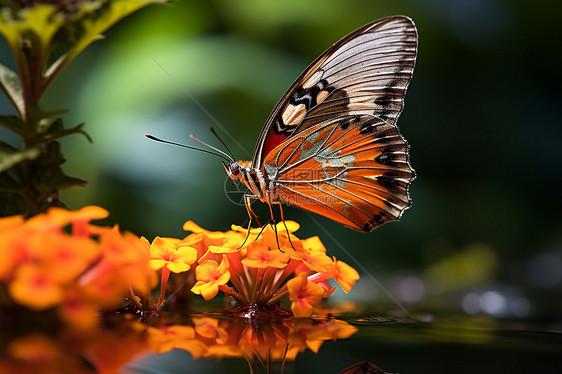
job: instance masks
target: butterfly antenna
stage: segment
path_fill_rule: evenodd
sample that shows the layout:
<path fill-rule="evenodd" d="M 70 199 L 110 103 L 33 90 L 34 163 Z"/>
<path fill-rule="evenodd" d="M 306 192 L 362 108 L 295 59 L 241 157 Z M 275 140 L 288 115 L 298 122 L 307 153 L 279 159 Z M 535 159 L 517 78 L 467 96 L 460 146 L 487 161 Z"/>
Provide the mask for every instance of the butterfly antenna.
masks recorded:
<path fill-rule="evenodd" d="M 223 152 L 219 150 L 217 150 L 219 153 L 212 152 L 207 150 L 189 146 L 182 144 L 158 138 L 152 135 L 148 134 L 144 135 L 151 140 L 159 142 L 173 145 L 202 152 L 206 153 L 225 159 L 229 162 L 232 162 L 232 160 L 228 155 Z M 214 147 L 210 147 L 212 148 L 216 150 Z"/>
<path fill-rule="evenodd" d="M 193 140 L 219 153 L 224 157 L 230 162 L 234 162 L 235 160 L 233 156 L 229 155 L 223 151 L 219 149 L 204 142 L 196 137 L 192 134 L 190 134 L 189 137 Z"/>
<path fill-rule="evenodd" d="M 215 135 L 215 136 L 225 148 L 231 156 L 234 161 L 235 159 L 235 158 L 232 152 L 222 139 L 220 137 L 212 126 L 209 127 L 209 128 L 213 135 Z"/>

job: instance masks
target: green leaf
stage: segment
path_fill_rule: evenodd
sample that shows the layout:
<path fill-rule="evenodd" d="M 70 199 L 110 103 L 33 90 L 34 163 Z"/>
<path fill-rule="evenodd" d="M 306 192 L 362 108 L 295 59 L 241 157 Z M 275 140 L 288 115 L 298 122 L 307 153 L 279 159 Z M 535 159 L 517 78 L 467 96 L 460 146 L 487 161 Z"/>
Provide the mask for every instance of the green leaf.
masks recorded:
<path fill-rule="evenodd" d="M 44 76 L 48 82 L 90 44 L 95 41 L 103 37 L 101 34 L 118 21 L 132 13 L 148 5 L 158 3 L 164 3 L 169 2 L 166 0 L 115 0 L 105 2 L 95 1 L 87 5 L 82 6 L 72 20 L 65 25 L 54 38 L 58 45 L 52 46 L 51 51 L 56 55 L 50 56 L 49 61 L 53 61 L 46 71 Z M 61 47 L 67 52 L 61 53 Z"/>
<path fill-rule="evenodd" d="M 43 48 L 49 45 L 52 38 L 59 29 L 65 23 L 65 18 L 63 14 L 58 12 L 56 6 L 49 4 L 36 4 L 35 6 L 22 8 L 14 14 L 7 12 L 2 12 L 0 22 L 0 31 L 4 36 L 10 45 L 13 51 L 21 49 L 19 43 L 23 40 L 27 40 L 30 32 L 38 37 Z"/>
<path fill-rule="evenodd" d="M 0 125 L 22 136 L 30 135 L 27 130 L 25 122 L 19 117 L 14 115 L 0 115 Z"/>
<path fill-rule="evenodd" d="M 72 128 L 68 129 L 64 129 L 63 122 L 62 118 L 57 118 L 57 119 L 46 124 L 42 126 L 42 130 L 43 134 L 40 134 L 41 142 L 45 142 L 55 140 L 69 135 L 76 134 L 82 134 L 91 144 L 93 141 L 87 132 L 83 128 L 86 123 L 82 123 Z"/>
<path fill-rule="evenodd" d="M 32 160 L 38 157 L 40 153 L 39 149 L 34 147 L 21 151 L 16 149 L 10 145 L 4 142 L 0 142 L 0 172 L 4 171 L 21 162 L 25 160 Z"/>
<path fill-rule="evenodd" d="M 22 117 L 25 111 L 25 106 L 23 94 L 23 90 L 21 81 L 19 77 L 15 72 L 4 65 L 0 63 L 0 89 L 3 91 L 19 114 Z"/>
<path fill-rule="evenodd" d="M 41 120 L 46 119 L 47 119 L 56 115 L 57 115 L 69 112 L 65 109 L 45 110 L 44 110 L 37 106 L 33 113 L 35 119 L 36 118 Z"/>
<path fill-rule="evenodd" d="M 91 0 L 77 3 L 67 7 L 62 7 L 51 4 L 44 4 L 36 3 L 13 12 L 4 7 L 0 13 L 0 33 L 4 35 L 11 49 L 22 79 L 26 98 L 38 101 L 55 76 L 84 49 L 95 40 L 101 38 L 101 33 L 126 16 L 141 8 L 154 3 L 165 3 L 167 0 Z M 19 113 L 23 114 L 25 109 L 18 100 L 17 95 L 12 100 Z M 8 80 L 12 79 L 15 73 L 7 71 Z M 9 95 L 16 95 L 17 91 L 10 89 Z M 41 82 L 30 83 L 30 79 L 41 80 Z"/>
<path fill-rule="evenodd" d="M 56 141 L 51 141 L 45 144 L 44 152 L 41 158 L 37 159 L 35 163 L 33 183 L 36 189 L 42 192 L 48 193 L 50 191 L 73 187 L 76 186 L 85 186 L 86 181 L 66 175 L 60 166 L 65 160 L 60 150 L 60 144 Z"/>
<path fill-rule="evenodd" d="M 69 176 L 65 174 L 60 167 L 51 169 L 48 176 L 43 176 L 36 184 L 36 188 L 40 191 L 46 191 L 55 190 L 66 189 L 74 187 L 84 187 L 87 182 L 79 178 Z"/>

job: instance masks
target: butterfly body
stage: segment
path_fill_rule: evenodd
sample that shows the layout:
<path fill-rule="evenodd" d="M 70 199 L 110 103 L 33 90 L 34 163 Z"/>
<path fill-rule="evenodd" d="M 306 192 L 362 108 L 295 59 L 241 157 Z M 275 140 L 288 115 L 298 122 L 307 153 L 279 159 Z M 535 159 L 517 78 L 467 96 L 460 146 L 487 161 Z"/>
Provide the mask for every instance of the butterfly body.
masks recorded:
<path fill-rule="evenodd" d="M 258 199 L 267 204 L 289 204 L 320 214 L 353 229 L 368 232 L 382 224 L 399 218 L 410 205 L 407 187 L 415 175 L 409 163 L 408 145 L 397 128 L 396 121 L 403 108 L 403 98 L 413 72 L 417 50 L 417 32 L 414 24 L 407 16 L 386 17 L 364 26 L 340 40 L 320 56 L 295 82 L 279 102 L 268 119 L 259 137 L 252 161 L 233 162 L 224 168 L 232 179 L 242 181 L 252 193 L 246 196 L 246 205 L 251 218 L 250 199 Z"/>

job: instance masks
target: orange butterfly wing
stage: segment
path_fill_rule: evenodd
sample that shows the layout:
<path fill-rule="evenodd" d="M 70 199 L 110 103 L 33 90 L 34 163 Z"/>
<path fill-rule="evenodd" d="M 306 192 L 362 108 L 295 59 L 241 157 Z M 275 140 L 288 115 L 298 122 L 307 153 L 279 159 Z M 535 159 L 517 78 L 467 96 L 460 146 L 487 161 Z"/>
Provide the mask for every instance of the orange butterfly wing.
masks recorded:
<path fill-rule="evenodd" d="M 369 232 L 382 224 L 399 218 L 404 210 L 410 206 L 407 188 L 414 175 L 408 161 L 408 146 L 395 125 L 385 122 L 373 115 L 356 115 L 325 122 L 310 128 L 292 137 L 272 150 L 264 160 L 264 169 L 275 187 L 274 192 L 281 202 L 300 207 L 324 216 L 356 230 Z"/>

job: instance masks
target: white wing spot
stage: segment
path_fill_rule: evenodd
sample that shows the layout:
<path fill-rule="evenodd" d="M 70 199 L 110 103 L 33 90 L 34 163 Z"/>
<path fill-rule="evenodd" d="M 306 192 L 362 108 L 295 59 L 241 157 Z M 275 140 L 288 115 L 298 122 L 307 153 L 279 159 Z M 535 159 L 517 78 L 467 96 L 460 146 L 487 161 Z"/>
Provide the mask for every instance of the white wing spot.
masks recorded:
<path fill-rule="evenodd" d="M 315 71 L 314 74 L 307 79 L 302 85 L 303 89 L 308 89 L 310 88 L 320 81 L 324 72 L 325 71 L 318 69 L 320 70 Z"/>
<path fill-rule="evenodd" d="M 326 90 L 322 90 L 317 94 L 316 99 L 316 103 L 319 104 L 324 101 L 324 99 L 328 96 L 329 92 Z"/>
<path fill-rule="evenodd" d="M 296 105 L 288 104 L 282 114 L 283 123 L 288 126 L 296 125 L 300 123 L 306 114 L 307 113 L 305 104 L 300 104 Z"/>

